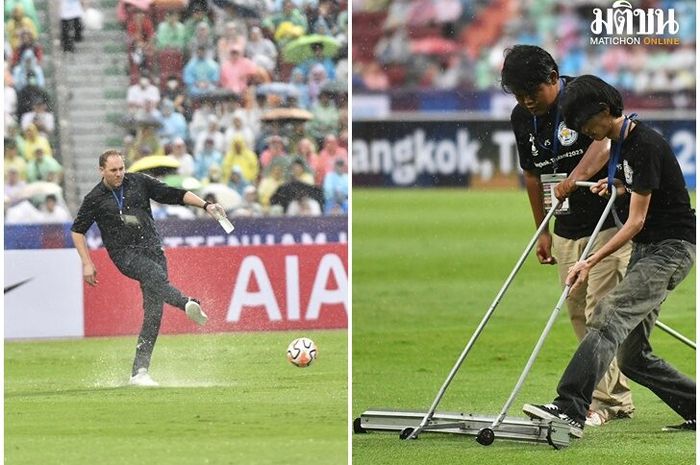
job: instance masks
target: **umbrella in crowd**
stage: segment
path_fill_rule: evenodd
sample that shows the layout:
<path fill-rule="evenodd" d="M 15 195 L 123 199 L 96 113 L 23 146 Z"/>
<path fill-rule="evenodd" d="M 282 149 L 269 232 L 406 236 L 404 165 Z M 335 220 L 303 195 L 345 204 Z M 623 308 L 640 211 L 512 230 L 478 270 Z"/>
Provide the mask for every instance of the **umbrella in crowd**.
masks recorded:
<path fill-rule="evenodd" d="M 228 0 L 214 0 L 211 2 L 215 5 L 232 13 L 237 17 L 241 18 L 252 19 L 259 19 L 260 15 L 259 11 L 253 7 L 236 2 Z"/>
<path fill-rule="evenodd" d="M 140 172 L 151 171 L 159 169 L 178 169 L 181 163 L 173 157 L 162 155 L 150 155 L 139 159 L 130 166 L 128 170 L 130 172 Z"/>
<path fill-rule="evenodd" d="M 190 97 L 191 101 L 197 104 L 205 102 L 209 102 L 214 103 L 222 101 L 240 100 L 240 95 L 228 89 L 216 89 L 205 93 Z"/>
<path fill-rule="evenodd" d="M 268 95 L 270 94 L 277 95 L 284 98 L 291 97 L 299 98 L 299 91 L 295 85 L 290 83 L 282 82 L 271 82 L 259 85 L 256 90 L 256 95 Z"/>
<path fill-rule="evenodd" d="M 333 81 L 328 81 L 321 86 L 321 92 L 325 92 L 333 95 L 337 95 L 348 94 L 348 85 L 347 81 L 341 81 L 335 80 Z"/>
<path fill-rule="evenodd" d="M 261 117 L 261 121 L 307 121 L 313 119 L 313 114 L 306 110 L 299 108 L 293 108 L 279 107 L 281 108 L 276 108 L 266 111 Z"/>
<path fill-rule="evenodd" d="M 298 64 L 315 57 L 313 46 L 317 44 L 323 45 L 323 57 L 334 57 L 338 52 L 340 44 L 334 37 L 318 34 L 310 34 L 295 39 L 285 45 L 282 51 L 282 57 L 286 62 Z"/>
<path fill-rule="evenodd" d="M 185 177 L 179 174 L 169 174 L 163 177 L 162 181 L 169 186 L 183 189 L 191 191 L 196 191 L 202 187 L 202 183 L 198 179 L 194 177 Z"/>
<path fill-rule="evenodd" d="M 280 186 L 270 199 L 270 203 L 273 205 L 281 205 L 284 209 L 286 211 L 290 203 L 294 200 L 299 200 L 306 197 L 316 200 L 322 207 L 324 204 L 324 196 L 323 192 L 319 187 L 296 181 L 290 182 Z"/>
<path fill-rule="evenodd" d="M 227 211 L 237 208 L 241 204 L 242 199 L 239 193 L 235 190 L 222 183 L 210 183 L 202 188 L 200 191 L 199 196 L 204 198 L 208 195 L 212 195 L 219 204 Z"/>
<path fill-rule="evenodd" d="M 31 200 L 34 204 L 39 204 L 43 203 L 47 195 L 51 194 L 55 195 L 61 204 L 63 200 L 62 188 L 56 183 L 45 181 L 36 181 L 26 185 L 20 192 L 19 198 Z"/>

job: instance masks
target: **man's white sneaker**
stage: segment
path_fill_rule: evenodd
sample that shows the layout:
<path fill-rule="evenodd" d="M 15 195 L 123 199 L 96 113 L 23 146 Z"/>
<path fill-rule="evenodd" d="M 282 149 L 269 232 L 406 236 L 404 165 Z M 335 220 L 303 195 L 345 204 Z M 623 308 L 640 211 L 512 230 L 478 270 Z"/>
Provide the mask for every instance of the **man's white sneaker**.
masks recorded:
<path fill-rule="evenodd" d="M 203 325 L 207 322 L 208 318 L 206 314 L 202 310 L 200 303 L 194 299 L 190 299 L 187 303 L 185 307 L 185 311 L 187 316 L 192 320 L 199 325 Z"/>
<path fill-rule="evenodd" d="M 139 368 L 134 376 L 131 377 L 129 383 L 130 385 L 146 387 L 155 387 L 159 384 L 151 378 L 146 368 Z"/>

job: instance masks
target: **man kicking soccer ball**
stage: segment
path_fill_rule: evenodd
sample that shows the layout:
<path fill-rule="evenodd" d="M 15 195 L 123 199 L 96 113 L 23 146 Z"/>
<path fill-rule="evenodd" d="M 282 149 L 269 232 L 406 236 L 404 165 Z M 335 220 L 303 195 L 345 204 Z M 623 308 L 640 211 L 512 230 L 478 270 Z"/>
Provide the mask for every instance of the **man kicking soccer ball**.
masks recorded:
<path fill-rule="evenodd" d="M 118 150 L 107 150 L 99 157 L 99 169 L 103 179 L 84 198 L 71 229 L 72 238 L 82 262 L 84 280 L 93 287 L 97 284 L 97 271 L 89 255 L 85 234 L 93 223 L 97 223 L 104 244 L 115 266 L 126 276 L 139 281 L 143 296 L 144 318 L 137 345 L 130 384 L 140 386 L 158 386 L 148 373 L 150 361 L 161 323 L 164 302 L 183 310 L 189 318 L 199 325 L 205 325 L 207 317 L 197 300 L 185 296 L 170 284 L 168 279 L 166 259 L 151 211 L 150 199 L 167 204 L 177 204 L 202 207 L 212 218 L 225 212 L 220 205 L 206 202 L 191 192 L 170 187 L 150 176 L 140 173 L 126 173 L 123 155 Z"/>
<path fill-rule="evenodd" d="M 684 420 L 681 424 L 662 428 L 666 431 L 696 431 L 696 382 L 651 352 L 649 337 L 658 317 L 661 305 L 669 294 L 689 273 L 695 260 L 695 217 L 679 164 L 669 144 L 651 127 L 622 113 L 623 104 L 620 92 L 595 76 L 581 76 L 570 83 L 561 103 L 561 109 L 567 126 L 596 140 L 610 139 L 613 143 L 611 150 L 611 167 L 623 164 L 624 180 L 615 180 L 614 186 L 621 195 L 630 194 L 629 218 L 616 234 L 593 254 L 574 264 L 569 271 L 566 282 L 574 290 L 585 280 L 591 269 L 629 240 L 633 240 L 633 250 L 625 276 L 595 307 L 587 332 L 564 372 L 557 388 L 558 395 L 552 403 L 543 405 L 525 404 L 522 410 L 531 417 L 543 419 L 558 417 L 569 422 L 572 436 L 580 437 L 593 390 L 616 355 L 622 373 L 649 389 Z M 609 180 L 603 179 L 590 189 L 595 193 L 606 195 Z"/>

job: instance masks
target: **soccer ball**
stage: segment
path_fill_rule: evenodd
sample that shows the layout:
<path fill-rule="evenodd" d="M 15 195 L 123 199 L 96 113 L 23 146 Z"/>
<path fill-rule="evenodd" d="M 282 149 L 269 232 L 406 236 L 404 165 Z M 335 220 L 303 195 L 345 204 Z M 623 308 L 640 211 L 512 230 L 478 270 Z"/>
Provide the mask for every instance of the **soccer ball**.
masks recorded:
<path fill-rule="evenodd" d="M 287 358 L 289 362 L 298 367 L 307 367 L 317 358 L 317 349 L 315 344 L 310 338 L 302 337 L 294 340 L 289 344 L 287 352 Z"/>

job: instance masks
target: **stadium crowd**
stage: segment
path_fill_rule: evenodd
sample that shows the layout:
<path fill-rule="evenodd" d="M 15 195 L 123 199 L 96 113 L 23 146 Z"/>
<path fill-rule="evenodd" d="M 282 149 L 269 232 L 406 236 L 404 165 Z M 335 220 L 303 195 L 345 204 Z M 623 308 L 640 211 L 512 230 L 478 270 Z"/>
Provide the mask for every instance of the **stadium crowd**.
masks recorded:
<path fill-rule="evenodd" d="M 611 2 L 588 0 L 569 2 L 553 1 L 481 0 L 361 0 L 353 2 L 353 89 L 383 91 L 406 88 L 417 90 L 425 89 L 499 91 L 499 75 L 503 62 L 504 50 L 517 43 L 541 46 L 556 56 L 563 75 L 595 74 L 623 91 L 638 94 L 657 92 L 684 92 L 695 95 L 695 2 L 663 0 L 645 0 L 639 8 L 675 9 L 675 18 L 681 25 L 678 35 L 679 45 L 663 47 L 644 45 L 590 45 L 592 13 L 593 8 L 611 8 Z M 694 108 L 694 101 L 685 104 Z"/>
<path fill-rule="evenodd" d="M 198 190 L 204 197 L 222 204 L 232 216 L 346 214 L 348 187 L 347 162 L 347 7 L 330 0 L 304 3 L 284 0 L 248 6 L 228 1 L 153 2 L 149 1 L 121 1 L 118 13 L 126 31 L 131 85 L 126 93 L 129 114 L 125 123 L 129 130 L 123 147 L 128 167 L 163 175 L 166 182 Z M 194 213 L 171 207 L 157 207 L 154 215 L 189 217 Z M 169 172 L 170 162 L 154 155 L 177 160 L 176 174 Z"/>
<path fill-rule="evenodd" d="M 60 185 L 63 181 L 63 168 L 54 155 L 56 136 L 56 126 L 49 92 L 46 87 L 44 49 L 40 43 L 41 25 L 32 0 L 10 0 L 4 2 L 4 192 L 5 223 L 39 222 L 65 222 L 70 220 L 70 215 L 63 201 Z"/>
<path fill-rule="evenodd" d="M 130 85 L 125 91 L 128 114 L 123 122 L 127 130 L 123 149 L 128 169 L 156 175 L 169 184 L 199 192 L 209 200 L 221 203 L 234 216 L 346 214 L 348 205 L 347 104 L 347 4 L 332 0 L 269 0 L 246 4 L 223 0 L 119 0 L 116 15 L 124 30 Z M 62 165 L 52 156 L 56 141 L 54 118 L 42 68 L 43 50 L 37 41 L 40 26 L 32 0 L 5 1 L 5 223 L 71 221 L 59 188 L 64 181 Z M 76 52 L 74 43 L 82 40 L 81 16 L 69 7 L 81 8 L 78 0 L 61 0 L 62 52 Z M 155 217 L 195 218 L 193 209 L 153 205 Z M 59 208 L 66 214 L 59 218 L 55 208 Z M 47 183 L 56 184 L 55 192 Z"/>

